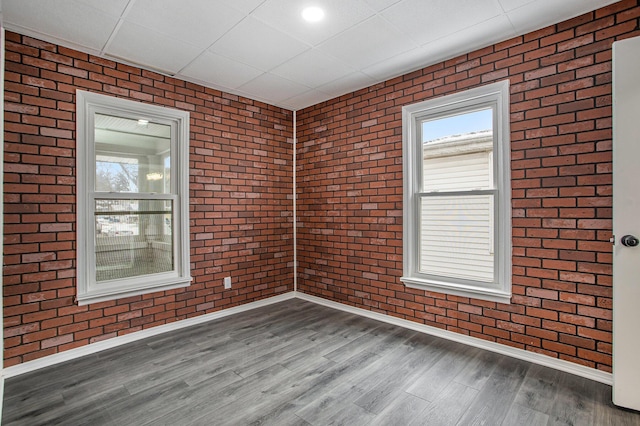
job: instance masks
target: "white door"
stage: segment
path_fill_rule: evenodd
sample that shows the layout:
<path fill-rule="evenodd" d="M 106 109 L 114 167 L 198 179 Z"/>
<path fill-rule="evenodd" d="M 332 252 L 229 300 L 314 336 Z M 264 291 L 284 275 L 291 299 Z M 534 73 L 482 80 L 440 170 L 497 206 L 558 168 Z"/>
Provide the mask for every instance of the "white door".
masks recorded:
<path fill-rule="evenodd" d="M 638 174 L 640 167 L 640 37 L 614 42 L 613 51 L 613 232 L 615 238 L 613 266 L 613 402 L 619 406 L 640 410 L 640 246 L 632 246 L 636 242 L 627 238 L 626 245 L 621 241 L 625 235 L 640 238 L 640 181 Z"/>

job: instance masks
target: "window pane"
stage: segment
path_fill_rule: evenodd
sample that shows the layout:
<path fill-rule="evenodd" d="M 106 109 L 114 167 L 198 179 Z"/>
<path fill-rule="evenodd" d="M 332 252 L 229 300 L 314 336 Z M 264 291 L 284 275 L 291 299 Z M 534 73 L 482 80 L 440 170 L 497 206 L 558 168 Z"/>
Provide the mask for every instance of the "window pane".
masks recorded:
<path fill-rule="evenodd" d="M 134 192 L 157 193 L 170 193 L 170 178 L 167 167 L 170 163 L 171 139 L 171 127 L 167 125 L 149 122 L 145 120 L 137 120 L 100 114 L 95 114 L 95 141 L 96 165 L 95 190 L 101 192 Z"/>
<path fill-rule="evenodd" d="M 174 271 L 172 227 L 173 221 L 173 208 L 171 200 L 127 200 L 97 199 L 95 203 L 96 281 L 98 282 L 165 272 Z"/>
<path fill-rule="evenodd" d="M 96 191 L 111 192 L 138 192 L 138 181 L 139 167 L 137 158 L 130 158 L 111 155 L 102 155 L 96 154 Z"/>
<path fill-rule="evenodd" d="M 423 196 L 421 202 L 420 227 L 420 246 L 419 263 L 420 273 L 451 278 L 459 278 L 485 282 L 494 282 L 493 213 L 493 195 L 453 196 L 439 196 Z"/>
<path fill-rule="evenodd" d="M 171 186 L 170 188 L 171 180 L 171 165 L 170 156 L 168 155 L 166 156 L 165 156 L 163 161 L 164 165 L 164 169 L 163 174 L 164 174 L 163 179 L 164 184 L 163 188 L 165 193 L 171 193 Z"/>
<path fill-rule="evenodd" d="M 459 191 L 479 189 L 494 189 L 492 160 L 493 154 L 493 111 L 491 108 L 422 122 L 423 182 L 423 192 L 442 191 Z"/>

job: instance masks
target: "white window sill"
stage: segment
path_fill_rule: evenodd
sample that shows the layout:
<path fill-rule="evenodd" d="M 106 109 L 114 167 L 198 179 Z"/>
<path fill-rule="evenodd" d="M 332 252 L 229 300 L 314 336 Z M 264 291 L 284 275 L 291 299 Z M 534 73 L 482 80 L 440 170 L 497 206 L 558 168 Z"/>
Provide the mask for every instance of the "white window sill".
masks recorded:
<path fill-rule="evenodd" d="M 162 291 L 172 290 L 173 289 L 187 287 L 191 284 L 192 277 L 186 277 L 162 284 L 149 286 L 124 289 L 105 289 L 90 291 L 77 296 L 77 302 L 79 306 L 87 305 L 93 303 L 108 301 Z"/>
<path fill-rule="evenodd" d="M 402 277 L 401 280 L 406 287 L 434 292 L 489 301 L 506 304 L 511 304 L 511 293 L 502 291 L 497 289 L 484 288 L 431 280 L 413 277 Z"/>

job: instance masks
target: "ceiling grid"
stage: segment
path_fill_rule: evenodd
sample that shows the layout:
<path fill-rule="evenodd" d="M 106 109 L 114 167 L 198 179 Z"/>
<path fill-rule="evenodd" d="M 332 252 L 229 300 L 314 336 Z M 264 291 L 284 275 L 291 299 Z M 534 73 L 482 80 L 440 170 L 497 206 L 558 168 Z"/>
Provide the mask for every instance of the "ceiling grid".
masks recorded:
<path fill-rule="evenodd" d="M 226 92 L 247 97 L 292 110 L 298 110 L 341 95 L 564 20 L 615 2 L 615 0 L 222 0 L 58 0 L 1 0 L 2 23 L 6 29 L 88 53 L 138 66 Z M 303 8 L 310 5 L 320 7 L 325 13 L 324 20 L 308 23 L 301 17 Z"/>

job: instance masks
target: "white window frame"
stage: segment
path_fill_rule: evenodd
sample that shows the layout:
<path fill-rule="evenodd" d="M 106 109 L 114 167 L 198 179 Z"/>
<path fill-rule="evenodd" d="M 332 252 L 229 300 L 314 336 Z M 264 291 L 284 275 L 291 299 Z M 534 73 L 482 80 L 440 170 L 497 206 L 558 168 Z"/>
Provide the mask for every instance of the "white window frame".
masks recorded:
<path fill-rule="evenodd" d="M 403 274 L 401 280 L 407 287 L 503 303 L 510 303 L 512 270 L 511 216 L 510 131 L 509 81 L 505 80 L 454 94 L 406 106 L 402 108 L 403 130 Z M 430 275 L 419 272 L 420 238 L 420 211 L 422 168 L 423 155 L 420 123 L 428 119 L 433 119 L 486 108 L 492 108 L 494 112 L 493 117 L 494 142 L 493 175 L 496 189 L 476 192 L 494 194 L 493 218 L 494 222 L 494 281 L 490 283 L 479 281 Z"/>
<path fill-rule="evenodd" d="M 188 112 L 77 90 L 76 95 L 76 111 L 77 149 L 76 161 L 77 181 L 77 303 L 82 305 L 189 286 L 192 279 L 190 275 L 189 206 L 188 160 L 189 152 L 189 126 L 190 116 Z M 173 201 L 173 222 L 174 270 L 166 273 L 151 274 L 96 283 L 95 228 L 95 199 L 111 198 L 118 199 L 129 197 L 137 199 L 165 199 Z M 171 126 L 171 147 L 173 154 L 171 160 L 172 179 L 176 179 L 175 190 L 168 194 L 134 193 L 108 193 L 95 191 L 95 176 L 96 172 L 94 118 L 96 113 L 134 119 L 143 118 L 155 122 Z"/>

